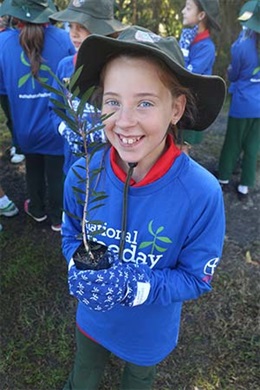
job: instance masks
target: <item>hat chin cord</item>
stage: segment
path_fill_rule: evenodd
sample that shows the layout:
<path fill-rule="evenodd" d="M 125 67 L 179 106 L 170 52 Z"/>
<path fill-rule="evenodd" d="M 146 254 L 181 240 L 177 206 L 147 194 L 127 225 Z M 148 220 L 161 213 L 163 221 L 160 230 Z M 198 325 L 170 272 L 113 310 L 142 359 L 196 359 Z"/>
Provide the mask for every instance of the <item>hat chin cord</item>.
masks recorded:
<path fill-rule="evenodd" d="M 126 233 L 127 221 L 128 201 L 128 191 L 130 183 L 134 168 L 138 165 L 137 161 L 132 163 L 128 163 L 129 168 L 124 186 L 123 199 L 123 208 L 121 224 L 121 233 L 120 244 L 119 255 L 119 259 L 122 260 L 123 251 L 125 242 Z"/>

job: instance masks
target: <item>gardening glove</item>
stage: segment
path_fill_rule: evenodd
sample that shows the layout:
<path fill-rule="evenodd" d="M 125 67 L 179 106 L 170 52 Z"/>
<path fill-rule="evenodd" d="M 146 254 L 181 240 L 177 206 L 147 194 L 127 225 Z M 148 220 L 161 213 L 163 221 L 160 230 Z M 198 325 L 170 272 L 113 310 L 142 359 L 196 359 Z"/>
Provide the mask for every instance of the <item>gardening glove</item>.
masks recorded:
<path fill-rule="evenodd" d="M 133 306 L 142 304 L 147 298 L 150 290 L 149 275 L 151 271 L 149 267 L 145 265 L 127 264 L 118 263 L 107 269 L 95 271 L 93 270 L 77 270 L 72 259 L 69 266 L 69 286 L 70 294 L 75 296 L 86 305 L 89 309 L 99 311 L 106 311 L 110 310 L 115 306 L 121 303 L 126 306 Z"/>

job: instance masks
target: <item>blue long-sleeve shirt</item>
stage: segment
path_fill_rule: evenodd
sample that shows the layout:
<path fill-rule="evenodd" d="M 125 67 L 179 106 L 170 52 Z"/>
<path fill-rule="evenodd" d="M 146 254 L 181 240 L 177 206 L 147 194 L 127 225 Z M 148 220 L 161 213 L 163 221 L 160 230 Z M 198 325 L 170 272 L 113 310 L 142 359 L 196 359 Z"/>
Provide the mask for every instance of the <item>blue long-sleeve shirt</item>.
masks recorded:
<path fill-rule="evenodd" d="M 179 332 L 182 305 L 183 301 L 197 298 L 211 289 L 210 282 L 222 252 L 225 222 L 222 191 L 216 179 L 206 170 L 186 155 L 182 153 L 160 178 L 147 185 L 138 187 L 130 186 L 128 194 L 128 215 L 126 239 L 122 261 L 128 262 L 146 263 L 153 271 L 152 283 L 149 297 L 145 304 L 131 308 L 119 305 L 107 312 L 92 312 L 83 302 L 79 301 L 77 311 L 77 323 L 80 329 L 120 358 L 138 365 L 154 365 L 164 359 L 176 346 Z M 103 201 L 105 205 L 90 212 L 89 219 L 103 221 L 104 232 L 94 237 L 115 252 L 119 252 L 121 231 L 122 204 L 124 184 L 115 174 L 111 166 L 110 151 L 104 154 L 96 153 L 91 162 L 91 170 L 98 168 L 103 160 L 104 167 L 97 182 L 96 191 L 104 190 L 108 197 Z M 72 192 L 74 186 L 84 191 L 84 183 L 80 183 L 71 168 L 65 182 L 64 209 L 72 213 L 63 215 L 62 236 L 63 253 L 68 263 L 81 242 L 78 238 L 81 231 L 80 221 L 70 215 L 82 216 L 83 205 L 78 203 Z M 83 159 L 72 166 L 82 177 L 83 171 L 78 165 L 84 165 Z M 97 228 L 88 221 L 86 229 L 90 232 Z"/>
<path fill-rule="evenodd" d="M 256 34 L 251 31 L 244 31 L 234 43 L 231 48 L 231 63 L 228 69 L 228 78 L 231 83 L 229 90 L 231 94 L 231 101 L 229 113 L 229 116 L 236 118 L 260 118 L 260 62 L 258 57 L 256 41 Z"/>

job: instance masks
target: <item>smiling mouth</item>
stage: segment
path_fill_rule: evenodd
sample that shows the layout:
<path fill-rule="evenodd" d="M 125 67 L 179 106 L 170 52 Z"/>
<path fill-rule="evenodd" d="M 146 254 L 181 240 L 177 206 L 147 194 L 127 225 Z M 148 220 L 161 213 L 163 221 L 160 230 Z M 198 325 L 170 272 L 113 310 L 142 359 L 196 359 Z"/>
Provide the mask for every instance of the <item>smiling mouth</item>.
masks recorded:
<path fill-rule="evenodd" d="M 126 145 L 132 145 L 136 143 L 142 138 L 141 136 L 137 137 L 124 137 L 119 135 L 119 138 L 122 143 Z"/>

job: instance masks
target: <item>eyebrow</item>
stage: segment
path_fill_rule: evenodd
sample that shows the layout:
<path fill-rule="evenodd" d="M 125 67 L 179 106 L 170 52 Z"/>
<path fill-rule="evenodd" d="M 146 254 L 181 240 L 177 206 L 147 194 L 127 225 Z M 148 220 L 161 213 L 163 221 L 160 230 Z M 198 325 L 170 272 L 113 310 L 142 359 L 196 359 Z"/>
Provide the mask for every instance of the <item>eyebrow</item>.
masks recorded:
<path fill-rule="evenodd" d="M 134 96 L 139 97 L 151 97 L 158 98 L 158 95 L 153 93 L 147 92 L 141 92 L 137 94 Z M 109 95 L 114 96 L 118 96 L 118 94 L 114 92 L 109 92 L 109 91 L 105 93 L 104 92 L 103 96 Z"/>

